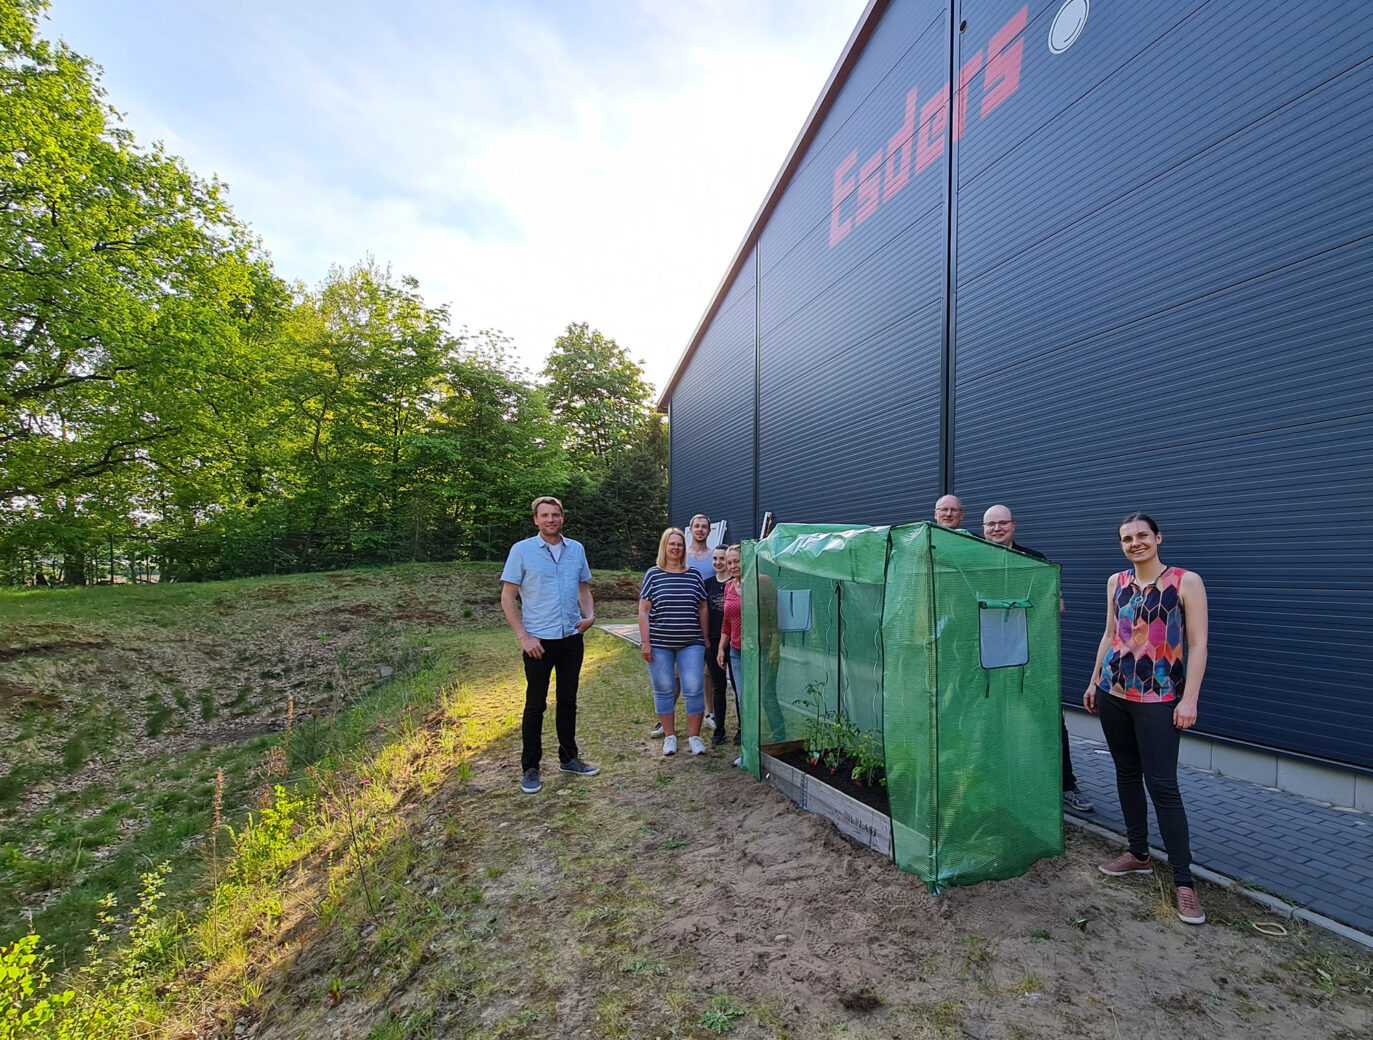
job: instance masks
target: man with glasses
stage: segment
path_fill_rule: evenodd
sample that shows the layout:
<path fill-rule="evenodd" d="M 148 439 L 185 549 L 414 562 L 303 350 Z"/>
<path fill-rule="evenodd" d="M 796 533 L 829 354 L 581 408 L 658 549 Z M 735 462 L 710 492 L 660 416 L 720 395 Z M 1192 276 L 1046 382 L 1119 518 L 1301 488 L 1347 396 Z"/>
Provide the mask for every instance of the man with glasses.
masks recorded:
<path fill-rule="evenodd" d="M 946 494 L 938 499 L 935 504 L 934 511 L 936 523 L 940 526 L 951 529 L 960 529 L 964 513 L 962 505 L 958 497 L 952 494 Z"/>
<path fill-rule="evenodd" d="M 1047 559 L 1043 554 L 1015 542 L 1014 537 L 1016 525 L 1009 507 L 999 504 L 991 507 L 985 512 L 982 523 L 983 537 L 988 541 L 1010 550 L 1020 552 L 1041 560 Z M 1061 716 L 1062 779 L 1063 801 L 1066 807 L 1077 812 L 1085 813 L 1093 811 L 1093 804 L 1079 791 L 1071 761 L 1066 723 Z M 1064 603 L 1060 597 L 1060 614 L 1064 609 Z"/>

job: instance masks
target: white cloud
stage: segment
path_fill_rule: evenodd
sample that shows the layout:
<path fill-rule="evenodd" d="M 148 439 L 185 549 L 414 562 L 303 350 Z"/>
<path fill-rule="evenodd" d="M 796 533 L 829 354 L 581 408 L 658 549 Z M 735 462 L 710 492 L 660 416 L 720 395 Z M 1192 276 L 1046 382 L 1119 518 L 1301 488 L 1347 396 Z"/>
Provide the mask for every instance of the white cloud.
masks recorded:
<path fill-rule="evenodd" d="M 507 331 L 528 367 L 536 368 L 566 323 L 587 320 L 644 360 L 652 382 L 665 383 L 864 5 L 858 0 L 805 4 L 645 2 L 543 8 L 533 4 L 294 5 L 252 0 L 238 7 L 149 3 L 145 22 L 114 16 L 96 0 L 58 0 L 57 30 L 107 68 L 106 86 L 142 141 L 160 136 L 202 174 L 217 172 L 230 183 L 232 203 L 263 238 L 282 276 L 318 281 L 331 262 L 349 265 L 371 253 L 398 272 L 417 276 L 430 303 L 449 302 L 455 322 Z"/>

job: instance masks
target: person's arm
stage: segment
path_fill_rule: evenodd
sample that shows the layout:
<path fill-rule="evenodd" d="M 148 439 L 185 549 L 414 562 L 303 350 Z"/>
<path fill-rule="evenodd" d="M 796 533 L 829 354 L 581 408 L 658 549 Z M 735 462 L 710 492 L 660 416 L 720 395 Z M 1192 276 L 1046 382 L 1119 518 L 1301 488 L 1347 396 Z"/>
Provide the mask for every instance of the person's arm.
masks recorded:
<path fill-rule="evenodd" d="M 698 605 L 699 616 L 704 643 L 708 646 L 710 641 L 709 632 L 708 605 L 704 598 Z"/>
<path fill-rule="evenodd" d="M 649 627 L 649 613 L 652 607 L 652 601 L 640 598 L 638 608 L 638 622 L 640 638 L 641 653 L 645 661 L 651 663 L 653 659 L 653 654 L 650 642 Z"/>
<path fill-rule="evenodd" d="M 1084 694 L 1083 705 L 1089 713 L 1096 714 L 1097 686 L 1106 655 L 1112 645 L 1116 622 L 1116 613 L 1114 599 L 1115 575 L 1107 580 L 1107 604 L 1105 629 L 1098 648 L 1091 678 Z"/>
<path fill-rule="evenodd" d="M 1179 588 L 1186 618 L 1187 654 L 1184 694 L 1174 710 L 1174 726 L 1183 731 L 1195 725 L 1200 690 L 1207 662 L 1207 646 L 1209 627 L 1208 608 L 1205 588 L 1200 576 L 1190 571 L 1184 574 Z"/>
<path fill-rule="evenodd" d="M 595 622 L 594 602 L 589 582 L 581 581 L 578 588 L 578 599 L 580 619 L 576 626 L 577 633 L 585 633 Z"/>
<path fill-rule="evenodd" d="M 519 586 L 509 582 L 503 582 L 501 597 L 501 606 L 507 622 L 519 641 L 523 652 L 534 659 L 542 658 L 543 646 L 539 639 L 530 635 L 524 627 L 520 609 L 516 602 L 516 596 Z"/>

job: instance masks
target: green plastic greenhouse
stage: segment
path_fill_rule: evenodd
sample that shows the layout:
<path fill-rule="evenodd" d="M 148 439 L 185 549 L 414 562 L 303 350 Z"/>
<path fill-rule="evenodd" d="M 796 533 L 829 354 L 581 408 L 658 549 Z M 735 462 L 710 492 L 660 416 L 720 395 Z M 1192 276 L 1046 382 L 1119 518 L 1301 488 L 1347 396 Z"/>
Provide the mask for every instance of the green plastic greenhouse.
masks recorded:
<path fill-rule="evenodd" d="M 1059 566 L 929 522 L 887 527 L 780 524 L 765 539 L 743 543 L 743 673 L 740 687 L 744 769 L 776 783 L 800 803 L 848 824 L 885 832 L 868 844 L 889 852 L 897 866 L 920 877 L 931 891 L 1023 874 L 1039 858 L 1064 855 L 1060 767 Z M 826 763 L 837 778 L 879 787 L 885 771 L 885 810 L 865 808 L 824 782 Z M 801 755 L 818 768 L 801 777 L 781 760 Z M 776 777 L 799 777 L 789 788 Z"/>

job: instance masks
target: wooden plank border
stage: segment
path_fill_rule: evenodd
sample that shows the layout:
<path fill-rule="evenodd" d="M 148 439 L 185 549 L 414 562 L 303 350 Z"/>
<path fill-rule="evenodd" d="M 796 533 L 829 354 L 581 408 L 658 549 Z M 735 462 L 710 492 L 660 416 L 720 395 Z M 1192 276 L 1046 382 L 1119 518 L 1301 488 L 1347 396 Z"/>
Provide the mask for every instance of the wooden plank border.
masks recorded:
<path fill-rule="evenodd" d="M 891 859 L 892 853 L 892 833 L 890 817 L 811 777 L 764 752 L 760 752 L 763 779 L 803 809 L 826 817 L 844 834 Z"/>

